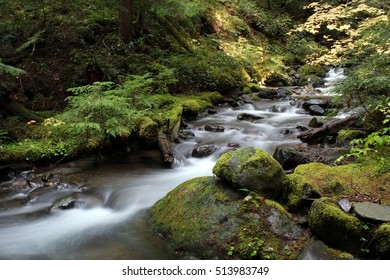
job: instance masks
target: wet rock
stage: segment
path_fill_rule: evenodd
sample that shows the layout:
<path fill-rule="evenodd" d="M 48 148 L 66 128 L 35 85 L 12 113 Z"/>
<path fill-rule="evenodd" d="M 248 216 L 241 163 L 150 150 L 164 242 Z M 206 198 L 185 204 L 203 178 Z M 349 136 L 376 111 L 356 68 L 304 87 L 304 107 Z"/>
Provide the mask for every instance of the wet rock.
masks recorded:
<path fill-rule="evenodd" d="M 286 108 L 284 107 L 273 106 L 269 108 L 269 111 L 272 112 L 277 113 L 281 113 L 286 111 Z"/>
<path fill-rule="evenodd" d="M 231 106 L 234 108 L 239 108 L 245 105 L 245 104 L 246 103 L 241 100 L 236 100 L 238 101 L 234 101 Z"/>
<path fill-rule="evenodd" d="M 280 163 L 284 170 L 290 170 L 296 168 L 298 165 L 303 164 L 310 162 L 310 160 L 299 152 L 296 148 L 287 146 L 278 146 L 275 151 L 273 155 L 273 158 L 277 160 Z"/>
<path fill-rule="evenodd" d="M 228 146 L 230 148 L 240 148 L 240 144 L 238 143 L 229 143 Z"/>
<path fill-rule="evenodd" d="M 320 107 L 324 109 L 328 109 L 330 106 L 330 104 L 328 100 L 318 99 L 311 99 L 306 101 L 302 104 L 302 108 L 306 110 L 310 110 L 310 107 L 315 105 Z"/>
<path fill-rule="evenodd" d="M 226 129 L 222 126 L 214 125 L 205 125 L 205 130 L 211 132 L 224 132 L 225 130 Z"/>
<path fill-rule="evenodd" d="M 280 164 L 266 152 L 261 149 L 249 147 L 242 148 L 223 154 L 217 161 L 213 169 L 213 173 L 218 177 L 230 183 L 238 189 L 243 188 L 254 191 L 268 198 L 278 198 L 282 194 L 284 185 L 283 182 L 285 175 L 284 171 Z"/>
<path fill-rule="evenodd" d="M 352 207 L 352 203 L 346 198 L 342 198 L 344 199 L 339 200 L 338 204 L 344 212 L 349 213 Z"/>
<path fill-rule="evenodd" d="M 219 112 L 215 109 L 208 109 L 207 112 L 208 114 L 213 115 L 218 113 Z"/>
<path fill-rule="evenodd" d="M 352 250 L 358 246 L 359 246 L 363 230 L 363 226 L 358 218 L 347 214 L 328 198 L 322 198 L 314 201 L 308 214 L 309 220 L 309 227 L 319 238 L 327 244 L 333 245 L 337 247 Z"/>
<path fill-rule="evenodd" d="M 264 116 L 257 115 L 253 114 L 246 113 L 242 113 L 237 116 L 238 121 L 239 120 L 252 121 L 263 119 L 264 119 Z"/>
<path fill-rule="evenodd" d="M 314 117 L 310 120 L 309 125 L 309 127 L 312 128 L 317 128 L 322 126 L 323 124 L 321 121 L 320 123 L 316 117 Z"/>
<path fill-rule="evenodd" d="M 287 253 L 286 249 L 295 245 L 302 246 L 306 239 L 306 235 L 299 227 L 295 225 L 290 216 L 279 204 L 273 201 L 265 200 L 261 203 L 254 196 L 244 200 L 242 193 L 233 190 L 221 180 L 211 176 L 192 179 L 181 184 L 150 208 L 150 222 L 154 231 L 162 235 L 176 251 L 180 251 L 184 255 L 190 255 L 203 259 L 253 259 L 265 259 L 281 259 L 296 258 L 298 254 L 294 249 Z"/>
<path fill-rule="evenodd" d="M 308 110 L 311 115 L 321 116 L 325 115 L 326 112 L 327 111 L 320 106 L 318 105 L 313 105 L 309 107 Z"/>
<path fill-rule="evenodd" d="M 353 204 L 353 209 L 354 213 L 355 213 L 362 218 L 371 220 L 375 221 L 386 222 L 390 222 L 390 211 L 386 208 L 383 206 L 379 204 L 365 201 L 366 202 L 358 202 Z"/>
<path fill-rule="evenodd" d="M 283 135 L 286 135 L 294 133 L 294 131 L 288 128 L 284 128 L 286 129 L 283 129 L 279 132 Z"/>
<path fill-rule="evenodd" d="M 301 124 L 297 124 L 295 128 L 298 129 L 298 130 L 303 132 L 304 131 L 310 130 L 308 129 L 310 128 L 306 126 Z"/>
<path fill-rule="evenodd" d="M 278 99 L 278 92 L 277 88 L 264 88 L 266 89 L 262 89 L 258 94 L 258 97 L 261 98 L 265 99 L 269 99 L 273 100 L 274 99 Z"/>
<path fill-rule="evenodd" d="M 292 94 L 291 93 L 290 90 L 286 88 L 264 88 L 266 89 L 262 89 L 257 95 L 259 98 L 275 100 L 273 99 L 283 99 L 287 97 Z"/>
<path fill-rule="evenodd" d="M 179 130 L 178 136 L 179 138 L 184 139 L 185 139 L 185 140 L 190 138 L 195 137 L 195 135 L 193 131 L 189 130 L 181 130 L 180 132 Z"/>
<path fill-rule="evenodd" d="M 49 211 L 52 212 L 58 210 L 67 210 L 75 208 L 79 206 L 80 204 L 80 203 L 75 195 L 71 195 L 60 199 L 54 203 L 49 207 Z"/>
<path fill-rule="evenodd" d="M 343 253 L 330 248 L 324 244 L 321 240 L 317 240 L 313 238 L 310 241 L 304 249 L 299 257 L 300 260 L 328 260 L 353 259 L 353 256 L 347 253 Z"/>
<path fill-rule="evenodd" d="M 206 145 L 202 145 L 193 149 L 192 153 L 192 157 L 199 158 L 207 157 L 208 156 L 219 150 L 220 147 L 216 145 L 212 144 L 208 144 Z"/>
<path fill-rule="evenodd" d="M 252 94 L 245 94 L 243 95 L 238 98 L 238 102 L 241 102 L 241 104 L 251 104 L 253 103 L 253 99 L 254 95 Z"/>

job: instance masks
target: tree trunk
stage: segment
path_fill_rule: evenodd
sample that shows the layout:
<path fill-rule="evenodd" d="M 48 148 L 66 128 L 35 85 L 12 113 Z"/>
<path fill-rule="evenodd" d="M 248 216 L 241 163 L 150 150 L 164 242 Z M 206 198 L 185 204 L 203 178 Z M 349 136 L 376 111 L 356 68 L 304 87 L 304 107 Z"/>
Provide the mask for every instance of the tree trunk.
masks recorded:
<path fill-rule="evenodd" d="M 157 140 L 158 142 L 159 147 L 162 154 L 163 160 L 166 166 L 171 167 L 174 162 L 174 152 L 173 154 L 171 139 L 160 129 Z"/>
<path fill-rule="evenodd" d="M 166 28 L 170 33 L 176 40 L 185 50 L 189 52 L 193 52 L 193 48 L 189 42 L 184 38 L 181 35 L 177 29 L 167 18 L 163 16 L 157 15 L 157 19 L 160 25 Z"/>
<path fill-rule="evenodd" d="M 318 128 L 314 128 L 307 131 L 298 136 L 298 137 L 301 141 L 305 143 L 312 144 L 322 143 L 327 136 L 336 136 L 337 134 L 340 130 L 345 128 L 356 122 L 358 118 L 358 115 L 353 115 L 351 116 L 343 119 L 337 120 L 327 123 L 322 126 Z"/>
<path fill-rule="evenodd" d="M 119 22 L 120 20 L 119 29 L 119 34 L 124 43 L 128 43 L 132 41 L 133 37 L 132 16 L 132 0 L 121 0 L 120 10 L 119 15 Z"/>

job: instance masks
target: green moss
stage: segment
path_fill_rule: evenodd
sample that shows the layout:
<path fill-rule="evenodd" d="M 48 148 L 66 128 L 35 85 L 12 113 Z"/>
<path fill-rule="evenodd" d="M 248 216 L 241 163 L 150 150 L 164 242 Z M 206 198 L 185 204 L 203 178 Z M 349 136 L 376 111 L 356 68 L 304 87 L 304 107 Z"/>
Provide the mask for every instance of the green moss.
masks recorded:
<path fill-rule="evenodd" d="M 252 93 L 251 89 L 248 87 L 244 87 L 243 92 L 245 94 L 247 94 Z"/>
<path fill-rule="evenodd" d="M 254 83 L 249 83 L 245 86 L 248 87 L 250 90 L 250 92 L 257 92 L 261 91 L 261 87 L 258 84 Z"/>
<path fill-rule="evenodd" d="M 306 64 L 299 68 L 298 73 L 299 73 L 303 76 L 313 75 L 318 76 L 320 77 L 325 76 L 326 72 L 324 68 L 321 66 L 317 64 Z"/>
<path fill-rule="evenodd" d="M 286 210 L 284 206 L 283 206 L 277 202 L 273 200 L 266 199 L 265 202 L 266 205 L 270 207 L 272 207 L 276 209 L 281 213 L 282 213 L 288 217 L 291 218 L 291 214 Z"/>
<path fill-rule="evenodd" d="M 238 188 L 245 188 L 256 192 L 269 198 L 276 198 L 280 196 L 283 191 L 283 181 L 285 177 L 285 173 L 279 163 L 263 150 L 249 147 L 250 148 L 243 148 L 223 154 L 216 163 L 213 169 L 213 173 L 220 178 L 231 183 Z"/>
<path fill-rule="evenodd" d="M 389 259 L 390 257 L 390 224 L 383 224 L 376 230 L 374 236 L 375 252 L 377 256 L 378 257 L 382 259 Z"/>
<path fill-rule="evenodd" d="M 275 233 L 267 219 L 271 214 L 278 213 L 293 224 L 290 217 L 280 204 L 272 201 L 258 201 L 258 207 L 247 207 L 248 201 L 244 200 L 242 194 L 231 189 L 220 180 L 210 177 L 200 177 L 188 181 L 181 184 L 150 208 L 150 219 L 155 231 L 161 233 L 167 238 L 174 249 L 184 251 L 201 258 L 282 259 L 296 258 L 300 250 L 294 250 L 288 254 L 282 249 L 287 246 L 299 249 L 304 238 L 292 239 L 280 234 Z"/>
<path fill-rule="evenodd" d="M 294 212 L 298 211 L 303 208 L 307 203 L 307 198 L 317 197 L 318 193 L 311 183 L 303 176 L 299 174 L 295 173 L 294 174 L 290 174 L 286 176 L 287 194 L 287 206 L 290 211 Z"/>
<path fill-rule="evenodd" d="M 359 244 L 363 230 L 363 226 L 359 219 L 342 211 L 330 198 L 321 198 L 313 202 L 308 215 L 309 219 L 309 226 L 314 233 L 327 243 L 338 247 L 352 250 Z"/>
<path fill-rule="evenodd" d="M 365 162 L 338 166 L 330 166 L 320 163 L 314 163 L 299 165 L 294 171 L 292 176 L 288 175 L 290 188 L 288 195 L 291 195 L 291 201 L 301 195 L 302 187 L 297 187 L 302 184 L 309 186 L 317 193 L 322 196 L 351 196 L 351 200 L 356 193 L 365 194 L 375 198 L 380 191 L 381 195 L 381 199 L 383 203 L 390 204 L 390 187 L 386 182 L 390 181 L 390 173 L 381 173 L 379 163 L 374 160 L 366 160 Z"/>
<path fill-rule="evenodd" d="M 338 140 L 342 140 L 349 141 L 356 139 L 363 138 L 367 135 L 366 134 L 364 131 L 358 130 L 354 130 L 350 129 L 352 130 L 340 130 L 338 134 Z"/>
<path fill-rule="evenodd" d="M 144 117 L 141 122 L 139 126 L 139 136 L 144 143 L 148 146 L 155 145 L 158 134 L 158 124 L 150 118 L 148 117 Z"/>

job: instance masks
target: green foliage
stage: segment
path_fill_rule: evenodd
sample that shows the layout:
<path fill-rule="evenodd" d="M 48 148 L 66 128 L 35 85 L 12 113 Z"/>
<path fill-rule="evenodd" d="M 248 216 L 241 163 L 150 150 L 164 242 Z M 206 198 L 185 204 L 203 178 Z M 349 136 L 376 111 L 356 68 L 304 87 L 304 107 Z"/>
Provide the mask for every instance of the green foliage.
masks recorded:
<path fill-rule="evenodd" d="M 366 138 L 355 139 L 351 141 L 352 148 L 348 154 L 339 158 L 336 162 L 340 162 L 346 157 L 364 158 L 368 156 L 373 157 L 377 159 L 380 166 L 381 172 L 387 172 L 390 168 L 390 162 L 387 157 L 389 152 L 390 144 L 390 127 L 385 127 L 381 129 L 370 134 Z M 377 109 L 383 113 L 385 117 L 382 124 L 387 126 L 390 121 L 390 98 L 387 98 L 386 102 L 377 106 Z"/>
<path fill-rule="evenodd" d="M 131 108 L 129 98 L 117 95 L 117 90 L 113 90 L 113 83 L 109 82 L 98 82 L 91 85 L 68 89 L 75 95 L 67 98 L 68 102 L 68 110 L 63 114 L 62 119 L 67 123 L 72 124 L 68 132 L 73 135 L 82 135 L 88 146 L 95 146 L 110 137 L 128 137 L 136 127 L 136 121 L 139 114 Z"/>
<path fill-rule="evenodd" d="M 236 60 L 220 51 L 208 50 L 200 50 L 193 54 L 187 54 L 171 57 L 167 62 L 167 66 L 174 69 L 175 76 L 178 81 L 176 91 L 180 92 L 191 91 L 218 91 L 223 93 L 228 92 L 241 87 L 243 82 L 242 76 L 241 67 Z"/>
<path fill-rule="evenodd" d="M 18 76 L 24 74 L 25 72 L 24 70 L 2 63 L 0 59 L 0 74 L 6 74 L 12 76 Z"/>

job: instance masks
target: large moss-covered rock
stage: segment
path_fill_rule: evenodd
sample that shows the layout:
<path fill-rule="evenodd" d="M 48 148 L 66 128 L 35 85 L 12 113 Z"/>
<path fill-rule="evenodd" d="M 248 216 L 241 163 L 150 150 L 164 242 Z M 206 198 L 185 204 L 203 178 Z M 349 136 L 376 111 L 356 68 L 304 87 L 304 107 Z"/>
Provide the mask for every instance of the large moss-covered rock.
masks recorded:
<path fill-rule="evenodd" d="M 379 227 L 375 232 L 374 234 L 374 238 L 373 242 L 375 250 L 375 253 L 378 258 L 385 259 L 390 259 L 390 224 L 388 223 L 389 224 L 384 224 Z"/>
<path fill-rule="evenodd" d="M 254 191 L 268 198 L 277 198 L 281 196 L 283 192 L 285 173 L 280 164 L 270 155 L 263 150 L 258 148 L 246 147 L 247 148 L 242 148 L 223 154 L 218 160 L 213 169 L 213 173 L 220 178 L 231 183 L 239 189 L 243 188 Z"/>
<path fill-rule="evenodd" d="M 291 216 L 285 211 L 283 207 L 274 201 L 266 200 L 254 193 L 247 194 L 233 190 L 222 181 L 212 177 L 201 177 L 184 182 L 150 208 L 150 221 L 153 229 L 166 238 L 168 242 L 175 251 L 187 257 L 195 257 L 205 259 L 212 259 L 216 258 L 223 259 L 235 258 L 244 259 L 296 259 L 307 239 L 307 235 L 303 230 L 293 223 Z"/>
<path fill-rule="evenodd" d="M 390 172 L 385 173 L 381 172 L 380 167 L 376 161 L 367 161 L 361 164 L 351 164 L 340 166 L 331 166 L 320 163 L 314 163 L 299 165 L 294 171 L 294 173 L 286 176 L 287 192 L 287 204 L 290 211 L 299 211 L 300 207 L 307 206 L 308 200 L 322 196 L 333 197 L 349 197 L 352 202 L 360 198 L 355 195 L 365 195 L 369 197 L 376 197 L 380 195 L 382 203 L 390 206 L 390 185 L 386 182 L 390 182 Z"/>
<path fill-rule="evenodd" d="M 311 207 L 308 215 L 310 228 L 320 239 L 326 243 L 340 248 L 344 248 L 350 250 L 354 250 L 361 240 L 363 231 L 363 226 L 361 222 L 357 217 L 347 214 L 340 208 L 329 198 L 322 198 L 314 201 Z"/>

